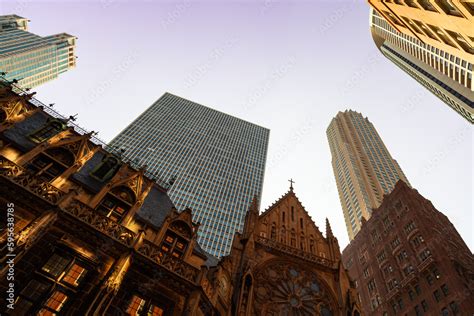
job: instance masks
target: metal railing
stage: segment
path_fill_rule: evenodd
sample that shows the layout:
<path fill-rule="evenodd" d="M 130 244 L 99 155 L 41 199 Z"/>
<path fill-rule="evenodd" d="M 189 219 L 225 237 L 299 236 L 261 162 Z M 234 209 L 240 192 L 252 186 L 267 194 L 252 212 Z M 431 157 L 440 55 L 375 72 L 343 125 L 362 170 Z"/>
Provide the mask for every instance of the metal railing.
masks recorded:
<path fill-rule="evenodd" d="M 61 114 L 32 96 L 30 92 L 13 82 L 6 79 L 5 76 L 0 74 L 0 83 L 4 85 L 11 86 L 13 91 L 19 95 L 29 95 L 29 99 L 28 102 L 35 106 L 43 109 L 43 111 L 52 117 L 63 121 L 76 132 L 81 135 L 89 134 L 91 132 L 75 123 L 73 117 L 66 117 Z M 144 175 L 165 189 L 169 189 L 171 185 L 167 182 L 161 179 L 157 174 L 147 170 L 146 165 L 142 165 L 131 157 L 128 157 L 123 150 L 114 146 L 108 144 L 97 136 L 96 133 L 92 133 L 89 140 L 94 144 L 102 147 L 107 152 L 117 157 L 121 161 L 136 170 L 139 170 L 145 167 Z"/>

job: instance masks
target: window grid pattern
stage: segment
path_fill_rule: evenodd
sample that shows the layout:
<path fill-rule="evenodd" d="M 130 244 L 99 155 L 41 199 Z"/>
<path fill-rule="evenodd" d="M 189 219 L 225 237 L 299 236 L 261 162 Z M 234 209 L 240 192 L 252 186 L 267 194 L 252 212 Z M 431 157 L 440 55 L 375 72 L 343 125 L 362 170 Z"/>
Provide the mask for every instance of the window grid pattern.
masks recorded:
<path fill-rule="evenodd" d="M 347 111 L 343 113 L 341 111 L 333 120 L 326 131 L 332 155 L 332 163 L 348 233 L 351 241 L 361 228 L 362 217 L 370 217 L 373 208 L 378 207 L 382 200 L 384 194 L 390 193 L 398 180 L 402 180 L 409 184 L 407 179 L 397 162 L 391 156 L 372 123 L 365 118 L 359 113 L 352 111 Z"/>
<path fill-rule="evenodd" d="M 0 18 L 0 35 L 0 71 L 6 72 L 6 79 L 10 80 L 17 79 L 19 85 L 25 88 L 31 88 L 56 78 L 62 73 L 74 67 L 76 62 L 75 51 L 75 37 L 64 33 L 50 36 L 42 37 L 26 31 L 21 25 L 19 20 L 14 16 L 4 16 Z M 4 27 L 12 24 L 14 20 L 18 20 L 14 27 Z"/>
<path fill-rule="evenodd" d="M 125 150 L 126 155 L 141 165 L 147 165 L 148 170 L 165 181 L 176 178 L 168 193 L 177 208 L 181 210 L 189 206 L 193 211 L 193 220 L 201 223 L 198 238 L 200 245 L 211 254 L 219 257 L 229 253 L 234 231 L 242 231 L 246 212 L 254 196 L 261 197 L 269 134 L 269 130 L 259 126 L 176 96 L 166 93 L 115 138 L 111 141 L 111 145 Z"/>

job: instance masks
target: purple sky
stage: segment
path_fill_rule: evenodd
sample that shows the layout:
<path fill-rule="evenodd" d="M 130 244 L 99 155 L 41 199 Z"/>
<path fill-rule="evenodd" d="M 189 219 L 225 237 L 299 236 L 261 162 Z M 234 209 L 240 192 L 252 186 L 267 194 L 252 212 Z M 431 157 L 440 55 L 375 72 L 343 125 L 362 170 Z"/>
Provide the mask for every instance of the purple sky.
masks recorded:
<path fill-rule="evenodd" d="M 66 32 L 78 36 L 77 68 L 36 89 L 38 98 L 45 103 L 55 103 L 55 109 L 66 115 L 79 113 L 78 123 L 87 129 L 99 131 L 99 137 L 108 141 L 166 91 L 269 128 L 271 132 L 262 204 L 262 211 L 288 190 L 290 177 L 295 180 L 295 193 L 323 232 L 327 216 L 342 248 L 349 243 L 331 165 L 331 158 L 325 132 L 330 120 L 340 110 L 351 109 L 361 112 L 372 121 L 392 155 L 399 163 L 413 186 L 450 219 L 470 248 L 474 249 L 472 185 L 473 171 L 472 128 L 466 121 L 378 52 L 370 37 L 367 5 L 361 1 L 212 1 L 207 2 L 183 1 L 118 1 L 110 0 L 82 2 L 64 1 L 49 2 L 3 0 L 0 4 L 0 14 L 15 13 L 30 19 L 30 31 L 39 35 Z"/>

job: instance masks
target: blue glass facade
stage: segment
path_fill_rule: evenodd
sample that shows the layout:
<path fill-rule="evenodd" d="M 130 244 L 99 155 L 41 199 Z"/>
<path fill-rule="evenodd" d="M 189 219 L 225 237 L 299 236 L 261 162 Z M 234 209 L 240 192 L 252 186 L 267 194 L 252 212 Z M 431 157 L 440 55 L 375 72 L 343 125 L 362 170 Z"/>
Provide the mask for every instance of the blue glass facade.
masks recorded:
<path fill-rule="evenodd" d="M 27 20 L 23 18 L 13 15 L 0 16 L 0 71 L 6 73 L 6 79 L 10 80 L 17 79 L 20 86 L 24 88 L 31 88 L 58 77 L 58 75 L 74 67 L 76 62 L 75 51 L 75 37 L 64 33 L 45 37 L 41 37 L 27 31 Z"/>
<path fill-rule="evenodd" d="M 243 230 L 244 218 L 252 199 L 255 195 L 260 199 L 263 182 L 269 135 L 269 130 L 259 126 L 176 96 L 166 93 L 125 129 L 112 141 L 111 145 L 125 150 L 125 155 L 143 165 L 147 165 L 148 170 L 157 174 L 161 179 L 168 181 L 174 176 L 176 179 L 170 190 L 169 195 L 179 210 L 190 207 L 193 211 L 193 220 L 201 223 L 198 240 L 203 248 L 210 253 L 218 257 L 229 253 L 234 232 Z"/>

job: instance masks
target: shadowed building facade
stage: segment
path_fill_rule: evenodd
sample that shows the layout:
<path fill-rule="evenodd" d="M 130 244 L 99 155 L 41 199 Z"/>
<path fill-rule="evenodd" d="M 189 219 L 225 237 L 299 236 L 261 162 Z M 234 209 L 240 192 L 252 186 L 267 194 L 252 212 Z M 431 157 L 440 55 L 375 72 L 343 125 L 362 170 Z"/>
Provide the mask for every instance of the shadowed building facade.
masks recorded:
<path fill-rule="evenodd" d="M 104 143 L 26 93 L 17 94 L 19 90 L 6 81 L 0 81 L 0 203 L 9 208 L 8 223 L 14 223 L 14 234 L 9 236 L 3 219 L 0 237 L 0 277 L 3 281 L 8 275 L 7 259 L 14 255 L 15 283 L 12 305 L 14 311 L 4 304 L 0 308 L 1 314 L 26 315 L 146 315 L 163 316 L 194 315 L 198 316 L 265 315 L 285 314 L 290 315 L 359 316 L 361 311 L 355 300 L 355 292 L 342 265 L 338 243 L 327 222 L 326 236 L 323 236 L 297 199 L 292 189 L 266 211 L 259 215 L 258 202 L 254 199 L 246 216 L 242 235 L 237 232 L 229 255 L 218 260 L 204 251 L 197 242 L 198 223 L 193 222 L 191 208 L 178 212 L 168 194 L 169 186 L 155 179 L 151 173 L 113 152 Z M 6 293 L 9 282 L 0 282 L 0 292 Z"/>
<path fill-rule="evenodd" d="M 474 124 L 474 92 L 473 71 L 474 55 L 460 57 L 450 50 L 445 50 L 424 42 L 417 38 L 398 31 L 376 11 L 371 8 L 370 19 L 370 27 L 375 44 L 382 54 L 444 102 L 469 122 Z"/>
<path fill-rule="evenodd" d="M 432 203 L 400 180 L 393 191 L 385 197 L 380 207 L 374 210 L 371 218 L 363 224 L 360 232 L 343 251 L 343 261 L 351 278 L 356 282 L 361 306 L 365 315 L 472 315 L 474 311 L 474 258 L 470 250 L 447 217 L 433 207 Z"/>
<path fill-rule="evenodd" d="M 45 82 L 55 79 L 61 74 L 75 67 L 76 63 L 75 48 L 77 38 L 68 34 L 64 33 L 43 37 L 28 32 L 28 20 L 16 15 L 4 15 L 0 17 L 0 72 L 5 72 L 5 78 L 11 80 L 17 80 L 19 85 L 23 88 L 30 88 L 38 86 Z"/>
<path fill-rule="evenodd" d="M 177 96 L 166 93 L 137 118 L 111 141 L 110 145 L 125 151 L 124 155 L 140 164 L 147 165 L 147 169 L 167 181 L 174 181 L 168 193 L 173 202 L 179 210 L 189 207 L 193 209 L 194 220 L 201 224 L 198 234 L 199 243 L 208 252 L 219 257 L 229 253 L 234 232 L 242 230 L 246 209 L 255 195 L 260 199 L 263 183 L 270 130 Z"/>
<path fill-rule="evenodd" d="M 371 122 L 361 114 L 351 110 L 339 113 L 333 119 L 326 131 L 331 152 L 333 169 L 349 238 L 353 239 L 360 229 L 363 218 L 370 218 L 373 209 L 379 206 L 382 201 L 384 194 L 389 194 L 399 179 L 409 183 L 398 163 L 394 160 Z"/>

